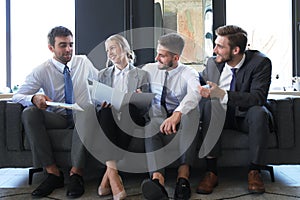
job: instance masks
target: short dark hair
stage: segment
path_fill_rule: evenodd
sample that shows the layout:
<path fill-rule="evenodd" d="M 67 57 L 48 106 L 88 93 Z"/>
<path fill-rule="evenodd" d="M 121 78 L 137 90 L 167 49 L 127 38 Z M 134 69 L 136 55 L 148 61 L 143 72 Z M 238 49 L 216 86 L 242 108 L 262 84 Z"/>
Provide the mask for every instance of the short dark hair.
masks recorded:
<path fill-rule="evenodd" d="M 72 36 L 73 38 L 73 35 L 71 31 L 67 28 L 62 26 L 55 26 L 57 27 L 52 28 L 50 32 L 49 31 L 47 38 L 48 36 L 48 44 L 51 44 L 49 45 L 54 46 L 55 44 L 55 37 L 65 36 L 63 37 Z"/>
<path fill-rule="evenodd" d="M 216 29 L 215 33 L 217 34 L 215 35 L 223 36 L 227 37 L 229 41 L 229 46 L 230 46 L 232 50 L 233 48 L 238 46 L 240 49 L 240 53 L 244 53 L 244 52 L 246 48 L 248 39 L 247 38 L 247 32 L 241 28 L 237 26 L 233 25 L 224 25 L 226 26 L 222 26 Z"/>
<path fill-rule="evenodd" d="M 185 44 L 184 40 L 179 34 L 175 33 L 171 33 L 161 36 L 159 40 L 158 41 L 159 44 L 164 47 L 168 49 L 170 53 L 177 54 L 177 55 L 181 55 L 182 52 Z"/>

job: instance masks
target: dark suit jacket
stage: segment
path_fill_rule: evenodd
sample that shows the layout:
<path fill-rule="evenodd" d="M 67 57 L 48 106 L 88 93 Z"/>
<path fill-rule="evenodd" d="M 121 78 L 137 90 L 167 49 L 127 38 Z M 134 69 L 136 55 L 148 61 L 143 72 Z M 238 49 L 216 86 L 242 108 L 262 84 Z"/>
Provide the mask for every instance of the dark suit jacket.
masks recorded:
<path fill-rule="evenodd" d="M 261 106 L 266 104 L 269 88 L 271 81 L 271 73 L 272 65 L 270 59 L 260 52 L 255 50 L 248 50 L 244 53 L 246 54 L 245 62 L 240 68 L 236 75 L 236 91 L 228 91 L 228 101 L 227 105 L 236 107 L 236 115 L 240 115 L 243 116 L 247 110 L 251 107 L 256 105 Z M 219 82 L 220 75 L 226 63 L 216 63 L 214 57 L 208 59 L 206 68 L 200 73 L 200 77 L 201 85 L 206 84 L 206 81 L 211 81 L 218 84 Z"/>

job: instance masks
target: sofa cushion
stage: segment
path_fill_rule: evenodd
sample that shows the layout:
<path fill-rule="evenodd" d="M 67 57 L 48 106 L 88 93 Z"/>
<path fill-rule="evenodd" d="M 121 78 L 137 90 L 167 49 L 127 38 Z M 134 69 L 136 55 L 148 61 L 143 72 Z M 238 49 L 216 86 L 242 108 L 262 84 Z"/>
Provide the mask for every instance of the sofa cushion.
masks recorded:
<path fill-rule="evenodd" d="M 248 149 L 249 147 L 249 142 L 248 133 L 246 133 L 234 130 L 224 129 L 221 136 L 221 143 L 222 149 Z M 268 135 L 268 148 L 276 148 L 278 144 L 277 143 L 277 137 L 274 131 Z"/>

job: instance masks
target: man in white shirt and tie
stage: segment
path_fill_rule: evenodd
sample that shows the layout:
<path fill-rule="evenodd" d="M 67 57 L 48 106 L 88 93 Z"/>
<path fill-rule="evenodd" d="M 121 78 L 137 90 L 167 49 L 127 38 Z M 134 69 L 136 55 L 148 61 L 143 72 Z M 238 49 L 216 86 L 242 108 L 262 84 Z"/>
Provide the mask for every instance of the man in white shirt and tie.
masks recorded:
<path fill-rule="evenodd" d="M 69 119 L 69 114 L 64 108 L 47 106 L 46 101 L 51 101 L 65 103 L 75 102 L 79 104 L 84 105 L 91 102 L 86 79 L 98 79 L 98 71 L 86 56 L 73 55 L 73 33 L 68 29 L 61 26 L 52 28 L 48 35 L 48 48 L 53 54 L 53 58 L 49 59 L 34 69 L 26 78 L 25 82 L 13 97 L 13 101 L 21 103 L 25 107 L 22 116 L 25 132 L 28 136 L 32 151 L 34 167 L 44 168 L 49 176 L 32 192 L 32 197 L 37 198 L 41 198 L 50 194 L 56 189 L 64 186 L 64 177 L 62 172 L 58 167 L 55 160 L 50 137 L 47 132 L 47 129 L 53 129 L 74 128 L 72 144 L 71 156 L 72 162 L 72 167 L 70 171 L 70 182 L 67 189 L 67 196 L 71 198 L 80 197 L 84 192 L 84 188 L 82 175 L 85 162 L 85 147 L 81 142 L 74 126 L 72 115 Z M 67 97 L 72 90 L 66 91 L 65 87 L 64 70 L 65 66 L 68 66 L 71 80 L 67 85 L 74 88 L 73 94 L 70 94 L 70 102 L 66 102 Z"/>
<path fill-rule="evenodd" d="M 195 157 L 195 146 L 194 142 L 197 135 L 197 130 L 199 122 L 199 117 L 198 104 L 201 97 L 197 91 L 199 84 L 198 74 L 196 70 L 179 62 L 184 46 L 184 39 L 178 34 L 174 33 L 170 33 L 160 37 L 157 48 L 156 63 L 147 64 L 142 68 L 150 74 L 150 86 L 151 92 L 156 94 L 152 106 L 150 114 L 151 118 L 150 122 L 146 128 L 146 135 L 145 144 L 147 156 L 148 166 L 150 173 L 150 179 L 144 180 L 142 184 L 142 192 L 144 197 L 149 200 L 164 199 L 169 199 L 166 191 L 164 187 L 165 178 L 164 177 L 164 167 L 176 160 L 179 160 L 179 165 L 176 185 L 174 199 L 189 199 L 191 194 L 190 184 L 188 180 L 189 176 L 190 167 Z M 173 158 L 174 149 L 177 155 Z"/>

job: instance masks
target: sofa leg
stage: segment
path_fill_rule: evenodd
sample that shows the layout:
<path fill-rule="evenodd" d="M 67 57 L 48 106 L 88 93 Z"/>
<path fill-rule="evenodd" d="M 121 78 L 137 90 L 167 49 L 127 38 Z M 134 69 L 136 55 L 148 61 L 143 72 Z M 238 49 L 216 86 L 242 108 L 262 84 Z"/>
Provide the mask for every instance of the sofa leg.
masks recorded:
<path fill-rule="evenodd" d="M 267 170 L 270 174 L 272 183 L 273 182 L 275 182 L 274 173 L 273 167 L 272 166 L 264 165 L 266 166 L 261 166 L 261 170 Z"/>
<path fill-rule="evenodd" d="M 43 170 L 43 168 L 31 168 L 33 169 L 29 169 L 29 182 L 28 182 L 30 186 L 32 184 L 33 174 L 37 172 L 42 172 Z"/>

